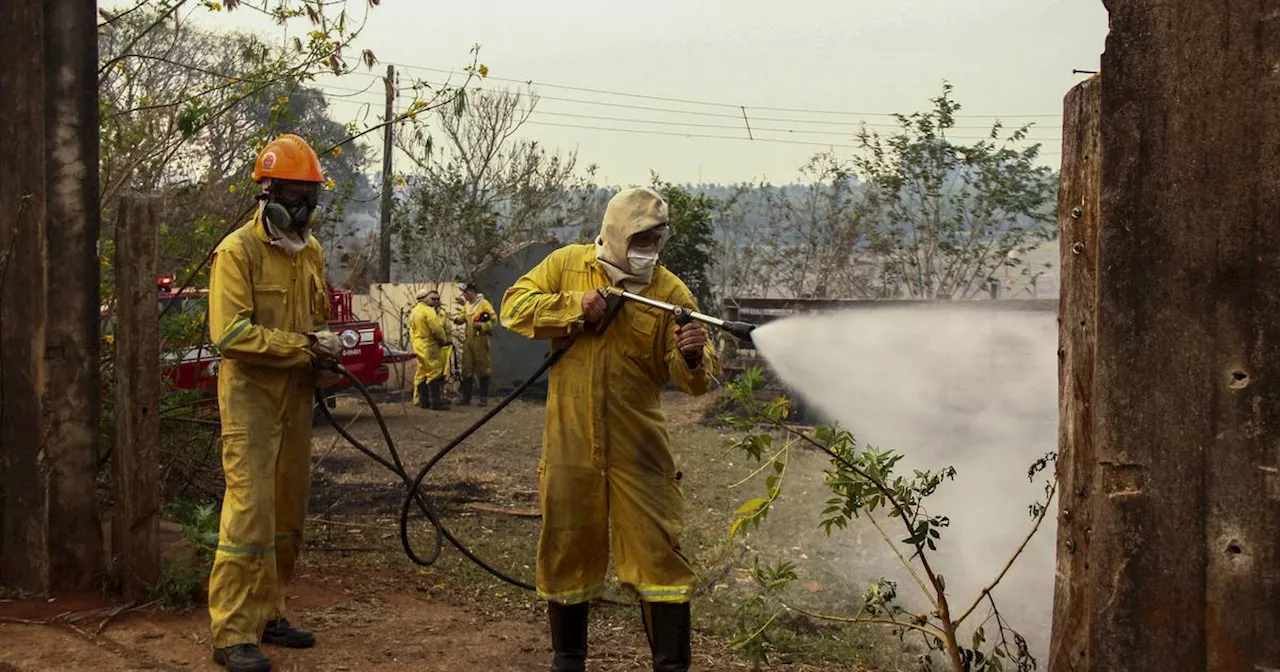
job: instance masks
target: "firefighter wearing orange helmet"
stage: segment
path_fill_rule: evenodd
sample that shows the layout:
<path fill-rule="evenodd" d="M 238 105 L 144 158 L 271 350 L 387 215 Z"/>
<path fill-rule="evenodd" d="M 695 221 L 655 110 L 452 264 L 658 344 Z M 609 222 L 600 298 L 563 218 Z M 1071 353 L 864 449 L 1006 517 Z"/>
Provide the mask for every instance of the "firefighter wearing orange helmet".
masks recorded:
<path fill-rule="evenodd" d="M 317 155 L 302 137 L 285 134 L 268 143 L 258 157 L 251 177 L 262 187 L 256 216 L 217 245 L 211 268 L 209 322 L 211 337 L 221 355 L 218 395 L 222 432 L 222 461 L 226 483 L 218 540 L 209 586 L 214 661 L 234 672 L 266 672 L 271 664 L 258 647 L 261 643 L 298 648 L 314 646 L 313 633 L 291 626 L 285 615 L 285 586 L 292 580 L 308 501 L 313 389 L 336 385 L 336 375 L 326 365 L 340 360 L 343 345 L 327 328 L 329 309 L 321 247 L 311 232 L 319 210 L 319 194 L 324 179 Z"/>

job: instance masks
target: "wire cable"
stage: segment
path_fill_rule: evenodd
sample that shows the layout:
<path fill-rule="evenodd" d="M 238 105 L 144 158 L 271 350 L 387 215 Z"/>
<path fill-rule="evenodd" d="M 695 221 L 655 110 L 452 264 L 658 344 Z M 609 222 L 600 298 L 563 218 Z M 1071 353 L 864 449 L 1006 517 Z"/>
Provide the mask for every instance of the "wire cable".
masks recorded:
<path fill-rule="evenodd" d="M 531 79 L 524 80 L 488 75 L 484 79 L 567 90 L 642 99 L 698 105 L 738 110 L 742 108 L 767 111 L 824 115 L 896 118 L 895 113 L 777 107 L 739 104 L 624 92 L 604 89 L 541 82 Z M 1015 114 L 993 115 L 969 113 L 953 115 L 958 118 L 1060 118 L 1063 114 Z M 386 64 L 410 70 L 420 70 L 452 75 L 466 74 L 454 70 L 390 62 Z"/>

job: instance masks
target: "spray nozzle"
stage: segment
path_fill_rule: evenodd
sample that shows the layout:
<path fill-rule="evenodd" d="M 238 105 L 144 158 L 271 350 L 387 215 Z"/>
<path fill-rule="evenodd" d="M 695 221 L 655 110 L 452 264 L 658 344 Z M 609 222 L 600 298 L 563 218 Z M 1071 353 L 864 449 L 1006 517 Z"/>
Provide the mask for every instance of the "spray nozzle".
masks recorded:
<path fill-rule="evenodd" d="M 738 321 L 725 321 L 721 326 L 722 329 L 741 340 L 749 344 L 754 345 L 752 336 L 752 332 L 756 329 L 757 325 L 750 323 Z"/>

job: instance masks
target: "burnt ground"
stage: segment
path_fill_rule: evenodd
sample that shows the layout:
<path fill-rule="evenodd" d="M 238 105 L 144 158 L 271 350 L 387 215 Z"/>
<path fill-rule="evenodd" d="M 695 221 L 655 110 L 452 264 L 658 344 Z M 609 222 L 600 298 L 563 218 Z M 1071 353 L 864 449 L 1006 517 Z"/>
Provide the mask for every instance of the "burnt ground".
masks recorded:
<path fill-rule="evenodd" d="M 550 653 L 543 606 L 531 594 L 493 579 L 447 545 L 439 561 L 427 569 L 413 565 L 402 552 L 396 523 L 404 489 L 398 477 L 347 446 L 330 427 L 319 427 L 313 442 L 313 484 L 306 547 L 291 595 L 292 620 L 317 632 L 321 644 L 310 651 L 267 650 L 279 670 L 533 670 L 549 668 Z M 852 532 L 829 539 L 816 528 L 825 495 L 820 457 L 798 453 L 789 469 L 787 494 L 762 528 L 729 543 L 727 531 L 736 507 L 763 492 L 758 480 L 734 487 L 758 467 L 723 449 L 729 434 L 704 419 L 714 399 L 689 399 L 674 395 L 666 399 L 673 443 L 684 478 L 687 529 L 682 543 L 706 583 L 694 607 L 696 670 L 752 670 L 749 659 L 730 646 L 737 607 L 750 592 L 751 559 L 795 561 L 803 574 L 792 599 L 822 613 L 847 613 L 869 578 L 874 541 Z M 51 602 L 0 600 L 0 670 L 216 670 L 209 658 L 208 613 L 200 606 L 185 612 L 166 611 L 153 604 L 125 611 L 96 597 L 61 598 Z M 436 468 L 426 486 L 453 532 L 498 568 L 531 583 L 538 522 L 535 472 L 543 421 L 542 405 L 517 401 Z M 870 626 L 838 627 L 789 614 L 765 670 L 907 670 L 915 649 Z M 481 416 L 481 408 L 432 413 L 389 401 L 381 407 L 405 464 L 414 472 L 446 441 Z M 591 635 L 591 670 L 648 670 L 648 652 L 635 606 L 594 608 Z M 385 447 L 368 407 L 354 398 L 342 398 L 334 414 L 352 433 L 385 456 Z M 431 528 L 415 515 L 411 533 L 421 554 L 432 550 Z M 167 525 L 171 555 L 189 555 L 173 525 Z"/>

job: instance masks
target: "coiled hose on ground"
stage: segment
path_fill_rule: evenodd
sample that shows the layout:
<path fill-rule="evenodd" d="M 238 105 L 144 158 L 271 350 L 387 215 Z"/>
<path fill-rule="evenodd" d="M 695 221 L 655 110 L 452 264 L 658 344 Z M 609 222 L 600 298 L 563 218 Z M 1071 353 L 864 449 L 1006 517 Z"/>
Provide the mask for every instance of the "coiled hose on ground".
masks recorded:
<path fill-rule="evenodd" d="M 335 370 L 347 379 L 366 401 L 372 410 L 386 443 L 390 460 L 376 453 L 352 435 L 333 418 L 320 390 L 316 391 L 317 404 L 325 418 L 335 430 L 355 448 L 400 477 L 408 487 L 399 518 L 400 541 L 406 554 L 417 566 L 430 567 L 438 560 L 445 540 L 478 566 L 502 581 L 527 590 L 536 591 L 535 586 L 504 573 L 486 562 L 451 533 L 420 488 L 427 475 L 442 459 L 514 401 L 547 372 L 574 343 L 569 339 L 552 351 L 534 373 L 475 422 L 444 446 L 411 478 L 403 465 L 388 427 L 377 404 L 361 381 L 341 365 L 336 365 Z M 408 535 L 408 519 L 414 503 L 432 524 L 436 532 L 433 550 L 424 558 L 413 547 Z"/>

